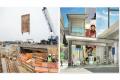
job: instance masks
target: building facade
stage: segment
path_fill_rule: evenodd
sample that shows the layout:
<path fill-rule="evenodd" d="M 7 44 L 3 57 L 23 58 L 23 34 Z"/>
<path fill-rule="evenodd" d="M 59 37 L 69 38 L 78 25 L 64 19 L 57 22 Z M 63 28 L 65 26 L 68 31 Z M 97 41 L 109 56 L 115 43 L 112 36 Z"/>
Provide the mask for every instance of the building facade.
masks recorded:
<path fill-rule="evenodd" d="M 67 35 L 66 36 L 68 43 L 68 66 L 76 65 L 80 65 L 84 64 L 86 65 L 103 64 L 118 64 L 118 54 L 119 45 L 118 47 L 119 39 L 119 22 L 117 22 L 112 25 L 101 34 L 96 37 L 96 29 L 94 34 L 91 34 L 90 32 L 91 28 L 92 30 L 91 25 L 94 25 L 95 29 L 96 27 L 96 15 L 94 7 L 93 9 L 93 13 L 87 13 L 87 11 L 86 10 L 86 14 L 68 14 L 67 16 L 68 20 L 69 34 Z M 92 14 L 93 18 L 90 18 L 91 14 Z M 90 36 L 93 35 L 95 36 Z M 89 25 L 89 29 L 88 27 Z M 89 35 L 90 34 L 92 35 Z"/>

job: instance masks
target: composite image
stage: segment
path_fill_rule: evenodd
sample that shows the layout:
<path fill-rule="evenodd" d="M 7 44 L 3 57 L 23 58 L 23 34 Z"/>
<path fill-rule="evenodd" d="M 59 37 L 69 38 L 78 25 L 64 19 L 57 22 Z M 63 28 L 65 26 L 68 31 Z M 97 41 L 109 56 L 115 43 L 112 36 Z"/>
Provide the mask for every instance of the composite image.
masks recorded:
<path fill-rule="evenodd" d="M 0 7 L 0 23 L 1 21 L 0 28 L 0 72 L 3 73 L 119 73 L 119 8 L 117 7 L 82 7 Z"/>

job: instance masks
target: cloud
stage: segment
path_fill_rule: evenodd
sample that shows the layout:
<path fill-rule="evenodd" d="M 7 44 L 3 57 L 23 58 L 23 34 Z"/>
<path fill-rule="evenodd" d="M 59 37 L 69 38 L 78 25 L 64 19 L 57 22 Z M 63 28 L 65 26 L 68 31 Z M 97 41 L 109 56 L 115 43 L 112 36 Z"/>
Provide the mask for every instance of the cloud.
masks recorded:
<path fill-rule="evenodd" d="M 97 29 L 97 37 L 99 35 L 103 32 L 104 32 L 105 29 Z"/>
<path fill-rule="evenodd" d="M 101 19 L 106 20 L 108 19 L 107 16 L 103 15 L 99 13 L 97 13 L 96 17 L 97 15 L 97 19 Z"/>
<path fill-rule="evenodd" d="M 119 16 L 119 13 L 117 14 L 113 12 L 110 12 L 110 16 Z M 104 10 L 103 9 L 102 13 L 107 16 L 108 14 L 108 12 Z"/>

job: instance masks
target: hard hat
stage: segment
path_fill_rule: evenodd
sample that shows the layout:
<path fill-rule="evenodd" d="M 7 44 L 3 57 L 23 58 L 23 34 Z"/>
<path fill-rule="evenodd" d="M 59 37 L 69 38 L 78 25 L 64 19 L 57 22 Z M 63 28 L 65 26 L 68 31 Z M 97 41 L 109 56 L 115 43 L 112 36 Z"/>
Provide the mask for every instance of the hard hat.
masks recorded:
<path fill-rule="evenodd" d="M 47 54 L 50 56 L 51 56 L 51 54 Z"/>

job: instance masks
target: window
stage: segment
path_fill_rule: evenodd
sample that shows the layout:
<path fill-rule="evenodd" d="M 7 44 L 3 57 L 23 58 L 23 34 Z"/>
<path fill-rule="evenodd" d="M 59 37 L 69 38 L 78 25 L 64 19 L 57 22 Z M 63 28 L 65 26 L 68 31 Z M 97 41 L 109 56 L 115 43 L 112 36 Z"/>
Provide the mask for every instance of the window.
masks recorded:
<path fill-rule="evenodd" d="M 85 23 L 84 19 L 82 20 L 83 19 L 79 20 L 75 19 L 77 20 L 72 21 L 72 35 L 79 36 L 84 36 L 85 32 Z"/>
<path fill-rule="evenodd" d="M 72 33 L 74 33 L 79 36 L 82 36 L 84 33 L 84 28 L 82 27 L 72 27 Z"/>
<path fill-rule="evenodd" d="M 96 8 L 96 29 L 97 35 L 96 33 L 97 36 L 101 34 L 103 32 L 108 28 L 108 8 Z"/>
<path fill-rule="evenodd" d="M 113 25 L 113 24 L 119 20 L 119 8 L 108 8 L 109 14 L 109 27 Z"/>

